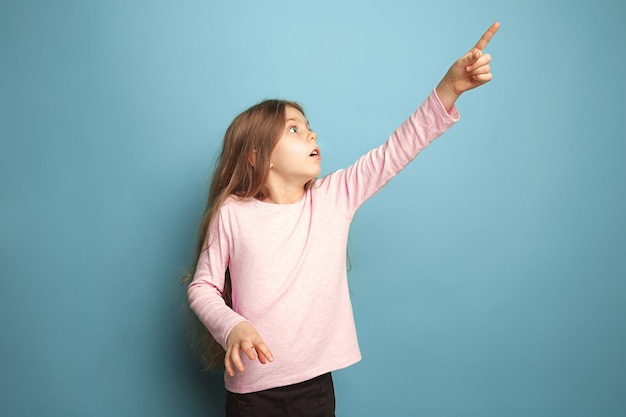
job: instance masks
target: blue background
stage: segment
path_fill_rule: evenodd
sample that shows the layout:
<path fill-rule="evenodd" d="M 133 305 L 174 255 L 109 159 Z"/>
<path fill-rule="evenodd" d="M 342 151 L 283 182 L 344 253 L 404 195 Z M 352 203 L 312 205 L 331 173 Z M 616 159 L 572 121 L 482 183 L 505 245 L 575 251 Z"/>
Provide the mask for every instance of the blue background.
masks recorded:
<path fill-rule="evenodd" d="M 421 155 L 418 160 L 363 207 L 355 219 L 350 238 L 351 290 L 364 360 L 335 374 L 338 416 L 626 416 L 626 143 L 624 59 L 626 5 L 618 0 L 571 1 L 314 1 L 5 1 L 0 3 L 0 416 L 221 416 L 224 392 L 220 375 L 202 373 L 189 353 L 182 324 L 183 289 L 177 282 L 190 263 L 211 169 L 225 129 L 236 114 L 264 98 L 277 97 L 301 101 L 320 140 L 326 173 L 352 163 L 358 156 L 381 143 L 428 95 L 453 61 L 467 51 L 494 20 L 503 26 L 486 51 L 493 55 L 494 82 L 461 98 L 458 104 L 463 119 Z"/>

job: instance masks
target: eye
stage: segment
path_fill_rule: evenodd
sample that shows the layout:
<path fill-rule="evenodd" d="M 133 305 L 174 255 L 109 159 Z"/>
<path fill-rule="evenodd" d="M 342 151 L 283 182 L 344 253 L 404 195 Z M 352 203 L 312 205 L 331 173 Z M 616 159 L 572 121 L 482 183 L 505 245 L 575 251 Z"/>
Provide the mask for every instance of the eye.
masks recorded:
<path fill-rule="evenodd" d="M 293 127 L 290 127 L 288 131 L 292 133 L 297 133 L 298 131 L 296 127 L 295 126 L 291 126 Z"/>

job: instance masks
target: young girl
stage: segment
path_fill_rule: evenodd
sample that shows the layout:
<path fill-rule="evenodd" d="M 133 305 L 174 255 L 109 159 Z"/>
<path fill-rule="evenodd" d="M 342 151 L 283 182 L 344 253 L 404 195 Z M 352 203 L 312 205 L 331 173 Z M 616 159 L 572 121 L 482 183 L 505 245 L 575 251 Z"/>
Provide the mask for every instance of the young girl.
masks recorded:
<path fill-rule="evenodd" d="M 205 328 L 205 338 L 200 343 L 214 341 L 202 357 L 209 363 L 216 353 L 225 366 L 226 416 L 334 416 L 335 400 L 330 372 L 353 364 L 361 359 L 348 290 L 345 253 L 350 222 L 359 206 L 416 157 L 419 152 L 459 119 L 455 103 L 461 94 L 491 80 L 490 56 L 481 52 L 500 26 L 495 22 L 469 52 L 454 63 L 436 88 L 417 111 L 394 132 L 385 144 L 361 157 L 354 165 L 319 179 L 322 153 L 301 107 L 293 102 L 270 100 L 257 104 L 236 117 L 227 130 L 212 182 L 199 240 L 197 265 L 187 292 L 190 306 Z"/>

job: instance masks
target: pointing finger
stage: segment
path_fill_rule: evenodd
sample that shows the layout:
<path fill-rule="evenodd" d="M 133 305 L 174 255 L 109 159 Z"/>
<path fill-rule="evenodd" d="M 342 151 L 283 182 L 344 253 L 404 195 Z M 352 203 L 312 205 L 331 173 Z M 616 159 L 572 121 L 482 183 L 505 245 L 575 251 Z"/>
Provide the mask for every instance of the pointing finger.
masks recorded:
<path fill-rule="evenodd" d="M 494 22 L 490 27 L 482 36 L 475 46 L 471 49 L 473 50 L 477 50 L 482 51 L 486 46 L 498 30 L 500 26 L 500 22 Z"/>

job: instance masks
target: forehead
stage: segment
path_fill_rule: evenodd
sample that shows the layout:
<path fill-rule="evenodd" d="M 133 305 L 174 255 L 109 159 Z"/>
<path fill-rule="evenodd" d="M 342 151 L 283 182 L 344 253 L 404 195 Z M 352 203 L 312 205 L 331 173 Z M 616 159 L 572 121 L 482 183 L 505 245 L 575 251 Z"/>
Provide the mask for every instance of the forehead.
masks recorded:
<path fill-rule="evenodd" d="M 285 116 L 286 122 L 292 121 L 301 122 L 306 124 L 308 122 L 305 116 L 297 109 L 291 106 L 286 106 L 285 109 Z"/>

